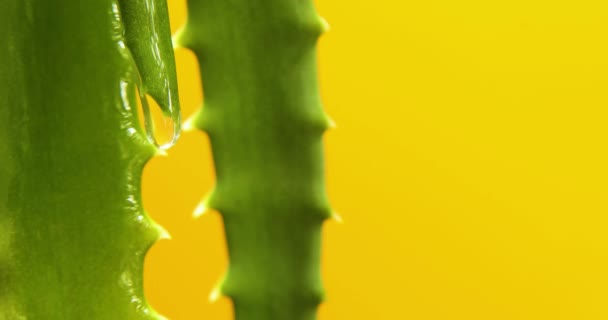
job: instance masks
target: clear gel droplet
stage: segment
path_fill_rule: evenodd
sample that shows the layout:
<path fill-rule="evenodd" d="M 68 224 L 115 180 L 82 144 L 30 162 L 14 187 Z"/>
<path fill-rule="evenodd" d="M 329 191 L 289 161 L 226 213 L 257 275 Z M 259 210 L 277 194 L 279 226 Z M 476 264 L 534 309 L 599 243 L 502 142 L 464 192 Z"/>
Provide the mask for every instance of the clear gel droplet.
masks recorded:
<path fill-rule="evenodd" d="M 138 90 L 138 111 L 140 122 L 144 124 L 144 126 L 148 140 L 162 150 L 166 150 L 173 146 L 179 137 L 181 130 L 181 114 L 178 108 L 176 109 L 169 105 L 169 115 L 165 114 L 155 99 L 141 90 Z"/>

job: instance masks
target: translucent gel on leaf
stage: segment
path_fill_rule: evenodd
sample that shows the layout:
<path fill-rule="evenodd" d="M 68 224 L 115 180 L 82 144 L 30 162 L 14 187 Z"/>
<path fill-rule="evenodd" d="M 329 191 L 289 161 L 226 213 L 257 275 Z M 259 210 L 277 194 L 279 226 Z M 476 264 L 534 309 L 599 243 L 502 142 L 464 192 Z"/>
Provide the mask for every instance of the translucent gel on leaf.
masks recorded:
<path fill-rule="evenodd" d="M 166 116 L 162 110 L 158 102 L 150 95 L 138 90 L 138 103 L 140 119 L 144 125 L 147 137 L 149 141 L 162 150 L 167 150 L 176 143 L 181 131 L 181 116 L 179 110 L 172 112 L 170 116 Z"/>
<path fill-rule="evenodd" d="M 125 43 L 133 60 L 136 69 L 133 81 L 136 81 L 147 137 L 152 143 L 161 149 L 169 149 L 177 140 L 180 133 L 181 116 L 178 96 L 176 70 L 172 43 L 169 25 L 167 4 L 165 0 L 119 0 L 120 8 L 124 23 L 125 29 L 124 35 Z M 159 115 L 159 108 L 163 116 Z"/>

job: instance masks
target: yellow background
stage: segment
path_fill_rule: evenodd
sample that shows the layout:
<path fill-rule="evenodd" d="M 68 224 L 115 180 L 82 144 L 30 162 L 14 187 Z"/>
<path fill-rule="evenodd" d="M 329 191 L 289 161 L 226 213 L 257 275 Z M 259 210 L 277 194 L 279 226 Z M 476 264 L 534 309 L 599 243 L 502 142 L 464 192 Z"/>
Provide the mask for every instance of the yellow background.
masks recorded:
<path fill-rule="evenodd" d="M 327 222 L 324 230 L 323 273 L 329 300 L 320 310 L 320 319 L 500 320 L 505 319 L 597 320 L 608 319 L 608 27 L 608 6 L 604 0 L 553 1 L 545 0 L 375 0 L 322 0 L 317 3 L 318 10 L 333 27 L 319 42 L 320 76 L 326 109 L 339 126 L 326 135 L 327 175 L 330 199 L 346 223 Z M 200 132 L 185 133 L 167 157 L 154 158 L 144 170 L 144 203 L 153 218 L 168 229 L 174 239 L 157 243 L 147 256 L 145 286 L 151 305 L 172 319 L 231 319 L 230 302 L 225 298 L 212 305 L 206 299 L 227 265 L 221 218 L 214 213 L 193 221 L 190 214 L 214 182 L 208 139 Z M 202 101 L 196 60 L 189 51 L 177 50 L 177 61 L 184 116 L 190 116 Z M 173 31 L 185 20 L 185 0 L 169 0 Z"/>

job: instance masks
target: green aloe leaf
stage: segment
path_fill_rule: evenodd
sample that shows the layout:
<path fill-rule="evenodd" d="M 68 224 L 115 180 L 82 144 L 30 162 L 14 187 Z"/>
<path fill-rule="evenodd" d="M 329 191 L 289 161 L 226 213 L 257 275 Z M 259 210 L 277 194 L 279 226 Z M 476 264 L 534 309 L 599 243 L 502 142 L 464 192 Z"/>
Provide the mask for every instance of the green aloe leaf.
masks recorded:
<path fill-rule="evenodd" d="M 199 213 L 207 208 L 219 209 L 224 220 L 230 261 L 229 270 L 219 290 L 233 300 L 237 320 L 310 320 L 316 318 L 316 310 L 323 297 L 320 273 L 321 228 L 324 220 L 332 215 L 325 191 L 322 134 L 332 123 L 323 111 L 318 88 L 316 65 L 316 42 L 327 26 L 315 11 L 311 0 L 188 0 L 188 22 L 177 38 L 179 44 L 193 50 L 199 60 L 205 96 L 205 107 L 187 124 L 207 131 L 212 145 L 217 177 L 215 189 L 199 208 Z"/>
<path fill-rule="evenodd" d="M 0 320 L 160 319 L 143 297 L 142 271 L 145 252 L 154 242 L 166 233 L 151 221 L 141 207 L 140 190 L 142 168 L 147 160 L 160 150 L 148 139 L 138 120 L 137 108 L 138 90 L 143 98 L 148 91 L 172 117 L 178 117 L 173 56 L 170 43 L 165 1 L 154 1 L 157 11 L 151 20 L 144 11 L 144 21 L 132 9 L 148 2 L 144 0 L 119 2 L 115 0 L 80 1 L 66 0 L 4 0 L 0 5 L 0 38 L 4 40 L 0 48 L 0 107 Z M 157 36 L 159 52 L 155 56 L 145 51 L 151 35 Z M 156 87 L 168 89 L 163 94 Z"/>

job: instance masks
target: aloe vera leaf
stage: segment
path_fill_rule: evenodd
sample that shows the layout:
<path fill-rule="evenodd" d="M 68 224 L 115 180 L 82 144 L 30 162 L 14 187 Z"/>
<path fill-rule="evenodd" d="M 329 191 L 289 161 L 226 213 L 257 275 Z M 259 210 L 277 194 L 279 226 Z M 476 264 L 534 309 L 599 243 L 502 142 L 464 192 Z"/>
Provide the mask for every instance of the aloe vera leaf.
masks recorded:
<path fill-rule="evenodd" d="M 0 320 L 161 319 L 148 305 L 143 295 L 142 270 L 146 250 L 163 235 L 163 230 L 150 220 L 141 207 L 140 190 L 142 167 L 158 150 L 147 139 L 138 122 L 135 87 L 139 83 L 137 67 L 125 43 L 123 22 L 117 0 L 78 1 L 66 0 L 6 0 L 0 6 L 0 36 L 5 44 L 0 47 L 0 215 Z"/>
<path fill-rule="evenodd" d="M 143 89 L 157 101 L 165 115 L 171 116 L 179 106 L 176 71 L 174 60 L 174 55 L 168 16 L 168 9 L 166 0 L 119 0 L 122 15 L 125 27 L 125 40 L 137 64 L 142 79 Z"/>
<path fill-rule="evenodd" d="M 229 252 L 229 269 L 219 291 L 233 299 L 236 320 L 315 320 L 317 307 L 324 297 L 320 274 L 321 229 L 324 220 L 332 215 L 325 191 L 322 134 L 332 123 L 323 112 L 318 86 L 316 66 L 316 41 L 326 28 L 326 24 L 316 13 L 311 0 L 188 0 L 188 21 L 176 37 L 178 45 L 191 48 L 199 60 L 205 97 L 205 107 L 188 123 L 207 132 L 212 145 L 217 181 L 213 191 L 200 207 L 216 209 L 222 214 Z"/>

